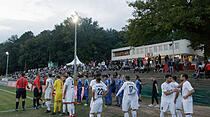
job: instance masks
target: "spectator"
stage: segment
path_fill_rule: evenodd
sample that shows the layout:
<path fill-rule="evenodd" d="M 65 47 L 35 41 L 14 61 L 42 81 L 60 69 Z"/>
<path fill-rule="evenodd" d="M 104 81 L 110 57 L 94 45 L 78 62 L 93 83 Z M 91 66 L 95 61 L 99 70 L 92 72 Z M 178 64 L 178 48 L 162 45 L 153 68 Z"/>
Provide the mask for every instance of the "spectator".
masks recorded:
<path fill-rule="evenodd" d="M 153 107 L 153 106 L 158 108 L 159 106 L 158 98 L 157 98 L 159 95 L 158 83 L 157 82 L 153 76 L 151 79 L 153 81 L 152 92 L 152 104 L 148 105 L 149 107 Z M 154 98 L 156 101 L 156 106 L 152 105 L 154 104 Z"/>

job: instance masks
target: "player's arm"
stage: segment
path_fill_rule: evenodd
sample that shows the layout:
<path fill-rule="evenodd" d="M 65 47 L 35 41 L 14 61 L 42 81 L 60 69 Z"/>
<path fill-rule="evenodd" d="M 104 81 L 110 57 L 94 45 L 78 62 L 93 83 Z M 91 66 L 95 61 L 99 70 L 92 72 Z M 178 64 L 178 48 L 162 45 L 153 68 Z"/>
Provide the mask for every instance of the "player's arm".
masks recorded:
<path fill-rule="evenodd" d="M 26 86 L 29 90 L 30 88 L 28 84 L 28 80 L 26 80 Z"/>
<path fill-rule="evenodd" d="M 116 97 L 124 90 L 125 86 L 125 85 L 124 83 L 116 95 Z"/>
<path fill-rule="evenodd" d="M 45 92 L 48 87 L 48 83 L 49 84 L 47 81 L 46 86 L 44 89 L 44 92 L 42 93 L 46 93 Z"/>
<path fill-rule="evenodd" d="M 157 94 L 159 94 L 158 86 L 157 83 L 155 85 Z"/>
<path fill-rule="evenodd" d="M 93 101 L 97 100 L 95 98 L 95 90 L 93 88 L 92 93 Z"/>
<path fill-rule="evenodd" d="M 17 92 L 19 81 L 19 79 L 16 83 L 15 91 L 16 90 Z"/>
<path fill-rule="evenodd" d="M 66 93 L 68 86 L 69 85 L 65 85 L 63 97 L 63 99 L 65 99 Z"/>
<path fill-rule="evenodd" d="M 175 105 L 176 103 L 176 101 L 179 95 L 179 92 L 176 92 L 175 98 L 174 101 Z"/>
<path fill-rule="evenodd" d="M 195 90 L 194 89 L 190 90 L 190 92 L 185 96 L 182 97 L 185 99 L 195 93 Z"/>
<path fill-rule="evenodd" d="M 177 91 L 179 90 L 175 89 L 169 92 L 165 91 L 162 92 L 166 95 L 170 95 L 174 93 L 175 92 L 179 92 Z"/>
<path fill-rule="evenodd" d="M 181 88 L 184 82 L 181 82 L 178 86 L 178 88 Z"/>

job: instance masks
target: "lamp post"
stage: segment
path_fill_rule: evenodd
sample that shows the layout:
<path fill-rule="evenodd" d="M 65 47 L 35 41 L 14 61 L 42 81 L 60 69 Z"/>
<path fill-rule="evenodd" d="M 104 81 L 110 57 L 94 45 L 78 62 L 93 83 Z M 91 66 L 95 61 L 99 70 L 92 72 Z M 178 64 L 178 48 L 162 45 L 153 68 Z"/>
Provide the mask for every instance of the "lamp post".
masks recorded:
<path fill-rule="evenodd" d="M 8 80 L 8 69 L 9 57 L 9 52 L 6 52 L 7 58 L 6 71 L 6 77 Z"/>
<path fill-rule="evenodd" d="M 73 17 L 72 15 L 73 21 L 75 24 L 75 41 L 74 54 L 74 78 L 78 77 L 77 76 L 77 64 L 76 66 L 77 57 L 76 59 L 77 53 L 77 23 L 79 18 L 77 12 L 74 12 Z"/>

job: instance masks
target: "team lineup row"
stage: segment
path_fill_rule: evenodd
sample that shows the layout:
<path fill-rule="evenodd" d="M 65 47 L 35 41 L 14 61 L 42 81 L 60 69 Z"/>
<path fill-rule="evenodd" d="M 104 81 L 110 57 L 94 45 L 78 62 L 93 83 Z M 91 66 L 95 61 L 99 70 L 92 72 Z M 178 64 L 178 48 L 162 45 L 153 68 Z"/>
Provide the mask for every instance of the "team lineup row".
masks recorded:
<path fill-rule="evenodd" d="M 176 112 L 178 117 L 182 117 L 181 110 L 183 104 L 184 113 L 186 117 L 190 117 L 193 112 L 193 104 L 192 95 L 194 91 L 190 83 L 187 81 L 188 77 L 185 73 L 180 76 L 181 83 L 179 85 L 176 81 L 176 78 L 169 75 L 165 75 L 165 82 L 161 86 L 162 91 L 160 111 L 160 117 L 164 117 L 164 113 L 169 109 L 171 113 L 172 117 L 176 117 Z M 47 112 L 51 112 L 50 107 L 51 101 L 53 97 L 53 93 L 55 89 L 54 102 L 54 110 L 52 114 L 56 114 L 57 103 L 59 107 L 58 111 L 61 112 L 61 102 L 63 102 L 63 112 L 65 113 L 66 109 L 70 117 L 75 117 L 75 109 L 74 105 L 75 103 L 74 80 L 71 76 L 70 72 L 67 72 L 64 76 L 62 81 L 60 76 L 56 76 L 55 82 L 53 83 L 52 75 L 48 73 L 48 77 L 46 81 L 46 86 L 44 89 L 45 103 L 47 107 Z M 101 117 L 101 115 L 103 104 L 103 97 L 105 97 L 105 105 L 109 97 L 110 88 L 109 84 L 111 80 L 105 75 L 106 84 L 101 81 L 101 73 L 95 73 L 94 78 L 89 84 L 87 78 L 84 84 L 87 83 L 87 86 L 84 85 L 84 96 L 86 97 L 89 93 L 89 88 L 91 93 L 90 112 L 90 117 L 94 117 L 95 114 L 97 117 Z M 122 105 L 122 110 L 124 113 L 124 117 L 129 117 L 128 111 L 131 110 L 132 116 L 135 117 L 137 116 L 136 110 L 137 110 L 139 106 L 138 102 L 139 96 L 139 90 L 138 86 L 134 83 L 130 81 L 130 77 L 126 75 L 123 79 L 119 77 L 119 84 L 121 85 L 117 86 L 116 100 L 120 96 L 120 101 Z M 21 77 L 16 84 L 18 88 L 16 98 L 16 110 L 18 107 L 20 96 L 22 96 L 22 101 L 23 101 L 22 105 L 24 110 L 26 94 L 25 90 L 28 85 L 28 81 L 24 77 L 24 72 Z M 36 76 L 38 77 L 34 80 L 33 85 L 35 86 L 34 91 L 34 107 L 37 107 L 39 105 L 40 91 L 41 93 L 40 86 L 39 75 Z"/>

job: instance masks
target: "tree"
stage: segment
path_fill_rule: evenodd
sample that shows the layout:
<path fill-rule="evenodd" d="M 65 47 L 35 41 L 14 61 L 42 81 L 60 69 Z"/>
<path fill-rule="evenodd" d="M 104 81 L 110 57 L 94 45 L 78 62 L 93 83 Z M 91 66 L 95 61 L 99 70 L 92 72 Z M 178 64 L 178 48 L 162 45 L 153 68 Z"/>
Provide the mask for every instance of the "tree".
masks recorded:
<path fill-rule="evenodd" d="M 171 35 L 173 35 L 173 38 L 180 39 L 187 39 L 191 41 L 191 46 L 195 49 L 204 49 L 205 55 L 210 56 L 209 48 L 210 50 L 210 40 L 208 35 L 210 34 L 210 0 L 178 0 L 180 1 L 174 0 L 155 0 L 141 1 L 139 0 L 134 2 L 129 3 L 129 6 L 134 8 L 133 19 L 129 19 L 129 24 L 123 28 L 123 33 L 128 41 L 129 45 L 138 45 L 155 43 L 165 41 L 171 40 Z"/>

